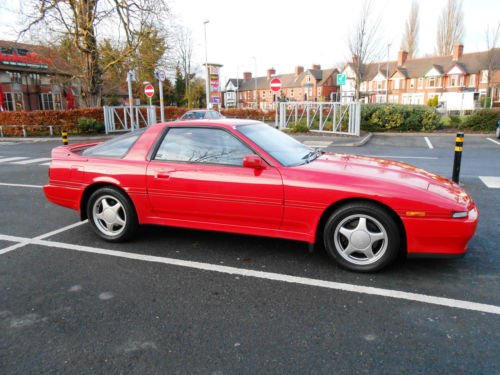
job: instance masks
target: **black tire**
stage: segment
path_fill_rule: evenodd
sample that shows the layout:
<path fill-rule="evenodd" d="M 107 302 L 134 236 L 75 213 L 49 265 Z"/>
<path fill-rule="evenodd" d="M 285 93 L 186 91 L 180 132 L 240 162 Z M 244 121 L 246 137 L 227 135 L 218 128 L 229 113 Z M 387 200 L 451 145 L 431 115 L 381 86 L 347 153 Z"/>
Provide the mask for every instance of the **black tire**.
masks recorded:
<path fill-rule="evenodd" d="M 358 202 L 345 204 L 332 213 L 325 225 L 323 236 L 327 253 L 342 267 L 352 271 L 363 272 L 373 272 L 381 270 L 395 260 L 400 251 L 402 242 L 399 228 L 392 216 L 384 209 L 373 203 L 367 202 Z"/>
<path fill-rule="evenodd" d="M 91 227 L 98 236 L 109 242 L 121 242 L 131 238 L 138 228 L 138 221 L 135 209 L 129 198 L 120 190 L 110 187 L 104 187 L 95 191 L 90 197 L 87 203 L 87 213 L 89 222 Z"/>
<path fill-rule="evenodd" d="M 500 139 L 500 127 L 497 127 L 496 132 L 496 138 L 499 139 Z"/>

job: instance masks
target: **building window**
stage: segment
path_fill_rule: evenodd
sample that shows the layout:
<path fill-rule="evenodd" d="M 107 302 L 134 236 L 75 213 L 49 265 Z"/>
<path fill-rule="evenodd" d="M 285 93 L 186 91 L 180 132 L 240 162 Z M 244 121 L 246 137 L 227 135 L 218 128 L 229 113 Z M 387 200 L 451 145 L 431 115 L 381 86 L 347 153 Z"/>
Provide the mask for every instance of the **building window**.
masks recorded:
<path fill-rule="evenodd" d="M 306 82 L 309 83 L 310 83 L 310 75 L 307 75 L 306 78 Z"/>
<path fill-rule="evenodd" d="M 400 88 L 403 89 L 405 88 L 405 79 L 401 79 L 400 82 Z"/>
<path fill-rule="evenodd" d="M 41 83 L 40 75 L 36 73 L 31 73 L 29 74 L 29 78 L 30 80 L 32 85 L 40 85 Z"/>
<path fill-rule="evenodd" d="M 410 89 L 414 89 L 415 87 L 415 79 L 411 79 L 410 82 Z"/>
<path fill-rule="evenodd" d="M 61 95 L 59 94 L 54 94 L 50 93 L 46 94 L 42 93 L 41 96 L 41 106 L 43 110 L 47 110 L 62 109 L 61 99 Z"/>
<path fill-rule="evenodd" d="M 21 73 L 17 72 L 7 72 L 10 77 L 10 79 L 11 83 L 15 83 L 22 84 L 22 80 Z"/>
<path fill-rule="evenodd" d="M 294 97 L 294 91 L 293 87 L 290 91 L 290 96 L 293 97 Z"/>
<path fill-rule="evenodd" d="M 242 98 L 243 94 L 241 93 L 240 92 L 239 99 L 242 100 Z"/>
<path fill-rule="evenodd" d="M 461 75 L 460 78 L 460 87 L 463 87 L 464 85 L 464 75 Z"/>
<path fill-rule="evenodd" d="M 456 75 L 452 75 L 450 81 L 450 87 L 457 87 L 458 85 L 458 76 Z"/>
<path fill-rule="evenodd" d="M 318 87 L 317 91 L 317 95 L 320 96 L 321 96 L 321 87 Z"/>
<path fill-rule="evenodd" d="M 383 89 L 383 82 L 381 81 L 377 81 L 377 91 L 379 91 Z"/>
<path fill-rule="evenodd" d="M 298 93 L 299 97 L 302 95 L 302 89 L 301 88 L 297 89 L 300 91 Z"/>
<path fill-rule="evenodd" d="M 400 81 L 399 79 L 395 79 L 394 82 L 394 89 L 399 89 L 400 87 L 399 88 Z"/>
<path fill-rule="evenodd" d="M 361 83 L 361 91 L 365 92 L 366 90 L 366 81 L 365 81 Z"/>
<path fill-rule="evenodd" d="M 474 74 L 472 74 L 470 75 L 469 86 L 474 87 L 475 85 L 476 75 Z"/>
<path fill-rule="evenodd" d="M 487 83 L 488 81 L 488 70 L 483 70 L 481 73 L 481 83 Z"/>
<path fill-rule="evenodd" d="M 436 84 L 437 82 L 436 77 L 430 77 L 428 81 L 428 86 L 426 87 L 430 87 L 433 88 L 437 86 Z"/>
<path fill-rule="evenodd" d="M 253 99 L 256 99 L 257 97 L 257 91 L 254 91 L 253 94 Z"/>
<path fill-rule="evenodd" d="M 4 110 L 11 111 L 20 110 L 24 110 L 23 95 L 22 93 L 14 93 L 6 92 L 8 93 L 4 93 Z"/>
<path fill-rule="evenodd" d="M 309 96 L 311 97 L 313 95 L 312 92 L 312 88 L 309 88 Z"/>
<path fill-rule="evenodd" d="M 266 98 L 266 94 L 265 89 L 262 93 L 262 97 L 265 98 Z"/>
<path fill-rule="evenodd" d="M 419 78 L 418 81 L 418 88 L 421 89 L 423 88 L 423 78 Z"/>

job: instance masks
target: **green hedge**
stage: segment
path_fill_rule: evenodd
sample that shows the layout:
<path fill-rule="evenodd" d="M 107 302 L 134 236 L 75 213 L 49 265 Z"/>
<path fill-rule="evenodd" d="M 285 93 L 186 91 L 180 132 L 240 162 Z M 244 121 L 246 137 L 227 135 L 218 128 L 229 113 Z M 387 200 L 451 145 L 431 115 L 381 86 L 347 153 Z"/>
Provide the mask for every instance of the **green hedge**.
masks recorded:
<path fill-rule="evenodd" d="M 462 120 L 462 121 L 459 125 L 459 129 L 466 130 L 491 131 L 496 131 L 497 123 L 500 118 L 500 109 L 495 108 L 493 109 L 483 109 L 478 111 Z"/>
<path fill-rule="evenodd" d="M 368 131 L 432 131 L 439 127 L 441 118 L 435 109 L 428 106 L 414 105 L 384 104 L 363 104 L 361 108 L 361 129 Z"/>

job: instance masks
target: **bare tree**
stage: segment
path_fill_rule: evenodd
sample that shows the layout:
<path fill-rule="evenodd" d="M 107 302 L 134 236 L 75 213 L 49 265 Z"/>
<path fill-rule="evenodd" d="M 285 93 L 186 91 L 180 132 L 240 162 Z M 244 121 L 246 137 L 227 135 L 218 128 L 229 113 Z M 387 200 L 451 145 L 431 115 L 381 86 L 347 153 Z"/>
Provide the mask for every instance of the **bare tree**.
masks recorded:
<path fill-rule="evenodd" d="M 192 66 L 193 52 L 193 43 L 190 29 L 180 26 L 177 31 L 176 44 L 176 57 L 183 76 L 185 81 L 185 95 L 187 99 L 187 104 L 189 108 L 191 108 L 192 102 L 192 97 L 190 87 L 191 82 L 194 77 Z"/>
<path fill-rule="evenodd" d="M 489 93 L 490 101 L 490 108 L 493 103 L 493 88 L 495 83 L 494 80 L 495 68 L 499 66 L 500 60 L 500 51 L 495 49 L 497 43 L 500 36 L 500 22 L 498 22 L 497 26 L 490 29 L 489 24 L 485 31 L 487 51 L 487 84 Z M 484 101 L 483 107 L 486 109 L 487 103 L 486 97 Z M 488 98 L 488 92 L 486 96 Z"/>
<path fill-rule="evenodd" d="M 53 38 L 59 35 L 71 38 L 73 47 L 82 54 L 82 68 L 80 76 L 83 86 L 82 95 L 87 106 L 99 106 L 101 102 L 101 94 L 102 76 L 110 67 L 131 55 L 149 34 L 150 26 L 161 24 L 161 20 L 167 12 L 167 8 L 163 0 L 24 0 L 23 9 L 29 9 L 26 18 L 26 24 L 20 33 L 20 37 L 29 30 L 37 28 L 43 29 L 48 38 Z M 120 53 L 113 59 L 108 60 L 105 65 L 101 65 L 99 59 L 99 32 L 113 35 L 123 47 Z"/>
<path fill-rule="evenodd" d="M 357 23 L 355 25 L 348 42 L 349 51 L 353 59 L 353 64 L 356 77 L 355 84 L 355 98 L 359 100 L 360 94 L 360 86 L 363 79 L 364 65 L 374 61 L 380 51 L 380 44 L 377 38 L 377 34 L 380 24 L 380 18 L 373 14 L 373 4 L 372 0 L 364 0 L 361 9 Z"/>
<path fill-rule="evenodd" d="M 408 58 L 415 58 L 416 54 L 418 42 L 419 22 L 419 4 L 414 0 L 412 2 L 409 16 L 405 24 L 405 29 L 401 46 L 401 49 L 408 52 Z"/>
<path fill-rule="evenodd" d="M 437 38 L 436 53 L 441 56 L 452 54 L 454 45 L 462 42 L 465 32 L 464 21 L 464 17 L 462 9 L 462 0 L 448 0 L 447 4 L 443 9 L 439 18 L 438 27 Z"/>

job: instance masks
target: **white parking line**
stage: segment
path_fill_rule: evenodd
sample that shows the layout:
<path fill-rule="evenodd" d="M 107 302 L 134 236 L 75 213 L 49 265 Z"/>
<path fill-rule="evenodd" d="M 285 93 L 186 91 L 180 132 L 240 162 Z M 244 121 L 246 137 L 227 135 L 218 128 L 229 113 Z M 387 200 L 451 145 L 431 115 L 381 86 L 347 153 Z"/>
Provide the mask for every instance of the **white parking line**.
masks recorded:
<path fill-rule="evenodd" d="M 491 305 L 428 295 L 394 290 L 314 279 L 269 272 L 252 270 L 184 260 L 111 250 L 93 247 L 63 243 L 59 242 L 40 239 L 44 235 L 34 239 L 23 238 L 22 246 L 30 244 L 77 251 L 143 261 L 159 263 L 226 274 L 243 276 L 302 285 L 312 286 L 341 291 L 400 299 L 410 301 L 468 310 L 500 315 L 500 306 Z M 13 237 L 0 235 L 0 240 Z M 1 255 L 3 250 L 0 250 Z"/>
<path fill-rule="evenodd" d="M 27 157 L 8 157 L 10 158 L 6 158 L 0 159 L 0 163 L 7 162 L 9 162 L 17 160 L 28 159 Z"/>
<path fill-rule="evenodd" d="M 47 160 L 51 160 L 51 158 L 46 158 L 46 157 L 44 158 L 39 158 L 31 159 L 20 161 L 15 162 L 12 164 L 21 164 L 19 165 L 30 164 L 40 162 L 46 162 Z"/>
<path fill-rule="evenodd" d="M 479 177 L 484 184 L 489 188 L 500 188 L 500 177 L 486 176 L 479 176 Z"/>
<path fill-rule="evenodd" d="M 41 185 L 37 185 L 21 184 L 5 183 L 1 183 L 0 181 L 0 186 L 5 186 L 18 187 L 35 188 L 43 188 L 43 186 Z"/>
<path fill-rule="evenodd" d="M 391 155 L 366 155 L 366 156 L 378 158 L 386 158 L 405 159 L 422 159 L 433 160 L 440 159 L 437 157 L 427 157 L 413 156 L 409 156 Z"/>
<path fill-rule="evenodd" d="M 500 142 L 497 141 L 490 138 L 485 138 L 492 142 L 498 145 L 500 145 Z"/>
<path fill-rule="evenodd" d="M 32 239 L 28 238 L 20 237 L 5 235 L 0 235 L 0 240 L 4 240 L 14 242 L 20 242 L 18 243 L 2 249 L 0 249 L 0 255 L 7 253 L 19 248 L 30 244 L 35 242 L 62 232 L 76 227 L 84 224 L 88 222 L 88 219 L 83 221 L 77 222 L 64 227 L 41 235 L 33 238 Z"/>
<path fill-rule="evenodd" d="M 434 147 L 430 141 L 428 137 L 424 137 L 425 140 L 427 144 L 430 149 L 434 149 Z"/>

